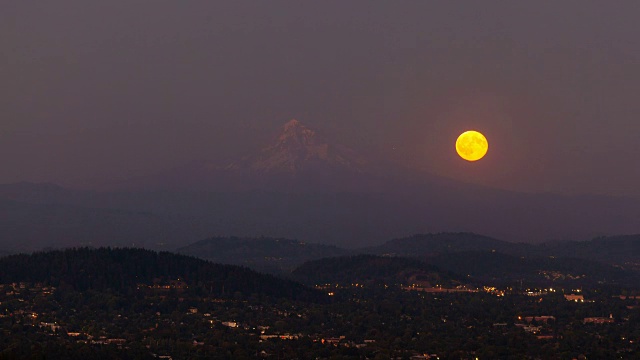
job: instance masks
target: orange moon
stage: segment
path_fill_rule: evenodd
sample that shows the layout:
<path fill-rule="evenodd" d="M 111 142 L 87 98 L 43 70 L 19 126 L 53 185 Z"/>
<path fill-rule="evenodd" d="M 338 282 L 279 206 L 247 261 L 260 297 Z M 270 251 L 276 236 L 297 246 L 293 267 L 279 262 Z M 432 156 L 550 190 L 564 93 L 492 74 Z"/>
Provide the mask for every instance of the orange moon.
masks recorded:
<path fill-rule="evenodd" d="M 458 155 L 463 159 L 472 162 L 482 159 L 486 154 L 488 150 L 488 142 L 485 136 L 478 131 L 470 130 L 461 134 L 458 138 L 455 145 Z"/>

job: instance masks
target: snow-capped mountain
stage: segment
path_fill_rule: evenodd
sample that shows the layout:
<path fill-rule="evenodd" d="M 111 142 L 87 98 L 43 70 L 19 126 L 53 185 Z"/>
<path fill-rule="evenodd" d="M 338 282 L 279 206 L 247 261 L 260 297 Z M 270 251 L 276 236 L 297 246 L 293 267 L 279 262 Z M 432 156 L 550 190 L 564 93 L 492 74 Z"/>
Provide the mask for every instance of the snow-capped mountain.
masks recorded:
<path fill-rule="evenodd" d="M 104 191 L 74 191 L 50 185 L 17 184 L 0 187 L 0 219 L 8 218 L 10 226 L 0 230 L 0 238 L 23 239 L 25 244 L 42 244 L 43 239 L 54 239 L 59 244 L 83 244 L 90 240 L 97 244 L 108 244 L 105 239 L 132 242 L 142 239 L 165 242 L 202 238 L 212 235 L 268 236 L 296 238 L 325 243 L 361 245 L 415 233 L 446 231 L 470 231 L 515 241 L 541 241 L 551 239 L 583 239 L 602 234 L 638 234 L 640 227 L 640 204 L 637 200 L 590 196 L 560 196 L 549 194 L 523 194 L 473 185 L 421 174 L 381 161 L 379 157 L 371 156 L 374 161 L 367 161 L 353 151 L 325 139 L 299 122 L 294 120 L 285 124 L 280 134 L 259 151 L 229 164 L 198 163 L 118 184 Z"/>
<path fill-rule="evenodd" d="M 293 175 L 309 172 L 317 172 L 326 171 L 330 168 L 359 173 L 364 172 L 367 162 L 363 157 L 359 156 L 352 150 L 346 147 L 328 142 L 312 130 L 303 125 L 300 121 L 293 119 L 285 124 L 282 132 L 273 143 L 263 149 L 258 153 L 244 158 L 227 166 L 227 170 L 252 171 L 258 173 L 277 173 Z"/>
<path fill-rule="evenodd" d="M 116 190 L 200 190 L 217 192 L 238 191 L 284 191 L 288 192 L 311 191 L 367 191 L 380 189 L 379 171 L 374 170 L 372 163 L 348 147 L 329 141 L 313 130 L 294 119 L 285 123 L 279 135 L 271 142 L 255 153 L 247 155 L 236 161 L 223 165 L 206 162 L 185 166 L 158 174 L 139 178 L 115 185 Z"/>

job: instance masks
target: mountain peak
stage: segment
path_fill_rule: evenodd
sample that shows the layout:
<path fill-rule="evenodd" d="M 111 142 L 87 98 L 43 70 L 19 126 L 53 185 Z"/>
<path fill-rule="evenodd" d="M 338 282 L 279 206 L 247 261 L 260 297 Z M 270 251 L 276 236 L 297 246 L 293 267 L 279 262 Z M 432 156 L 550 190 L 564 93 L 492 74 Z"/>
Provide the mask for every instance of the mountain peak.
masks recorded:
<path fill-rule="evenodd" d="M 305 146 L 311 145 L 314 141 L 315 133 L 314 131 L 306 127 L 299 121 L 295 119 L 292 119 L 283 126 L 283 131 L 279 137 L 278 137 L 276 146 L 288 143 L 292 143 L 300 145 Z"/>
<path fill-rule="evenodd" d="M 306 128 L 301 122 L 296 119 L 293 119 L 284 124 L 284 131 L 287 132 L 293 130 L 294 130 L 297 128 Z"/>
<path fill-rule="evenodd" d="M 292 119 L 284 124 L 283 131 L 271 145 L 262 149 L 260 153 L 246 158 L 241 162 L 232 164 L 229 168 L 238 169 L 244 168 L 260 172 L 277 172 L 293 174 L 305 170 L 309 170 L 316 173 L 327 173 L 328 168 L 341 168 L 359 172 L 359 167 L 364 163 L 350 149 L 330 143 L 305 126 L 298 119 Z"/>

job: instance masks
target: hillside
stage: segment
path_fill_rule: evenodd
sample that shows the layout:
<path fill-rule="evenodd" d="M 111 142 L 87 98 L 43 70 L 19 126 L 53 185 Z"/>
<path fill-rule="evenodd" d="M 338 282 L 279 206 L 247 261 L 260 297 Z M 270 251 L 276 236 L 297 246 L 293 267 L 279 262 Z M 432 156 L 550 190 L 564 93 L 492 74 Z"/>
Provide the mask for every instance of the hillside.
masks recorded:
<path fill-rule="evenodd" d="M 194 256 L 214 262 L 219 263 L 241 265 L 262 271 L 279 273 L 291 271 L 294 267 L 308 261 L 328 257 L 346 255 L 348 251 L 334 246 L 308 243 L 300 241 L 281 238 L 260 238 L 216 237 L 203 240 L 181 248 L 177 249 L 178 253 Z"/>
<path fill-rule="evenodd" d="M 555 284 L 561 284 L 565 286 L 580 286 L 602 284 L 635 286 L 640 280 L 640 273 L 591 260 L 562 257 L 533 257 L 515 256 L 489 251 L 465 251 L 446 253 L 431 257 L 425 260 L 430 264 L 473 279 L 505 284 L 520 280 L 524 280 L 527 284 L 538 284 L 547 286 Z"/>
<path fill-rule="evenodd" d="M 587 259 L 636 267 L 640 267 L 640 235 L 627 235 L 625 236 L 619 236 L 599 237 L 589 241 L 577 242 L 566 242 L 548 245 L 548 251 L 551 255 L 560 256 L 570 256 Z"/>
<path fill-rule="evenodd" d="M 500 240 L 487 236 L 465 232 L 459 233 L 444 233 L 418 234 L 408 237 L 390 240 L 379 246 L 364 249 L 365 252 L 374 254 L 413 257 L 428 257 L 445 253 L 481 250 L 492 251 L 508 254 L 521 255 L 541 251 L 535 245 L 520 243 L 513 243 Z"/>
<path fill-rule="evenodd" d="M 328 245 L 306 243 L 301 241 L 281 238 L 267 238 L 219 237 L 207 239 L 179 248 L 177 252 L 221 263 L 241 265 L 261 271 L 284 275 L 305 262 L 330 257 L 349 255 L 365 254 L 412 258 L 420 260 L 435 261 L 457 253 L 476 253 L 482 259 L 488 253 L 495 253 L 487 258 L 484 266 L 492 270 L 491 277 L 499 277 L 498 270 L 506 266 L 531 268 L 532 264 L 537 261 L 542 265 L 556 266 L 550 257 L 566 259 L 584 259 L 584 263 L 575 264 L 593 269 L 599 269 L 606 264 L 620 266 L 626 269 L 638 269 L 640 240 L 637 236 L 602 238 L 581 242 L 561 242 L 538 244 L 512 243 L 473 233 L 437 233 L 433 234 L 418 234 L 410 237 L 394 239 L 378 246 L 350 250 Z M 503 275 L 509 278 L 514 272 L 521 273 L 522 269 L 506 268 Z M 467 274 L 468 270 L 459 270 L 460 273 Z M 565 260 L 573 264 L 576 260 Z M 528 260 L 523 262 L 520 257 L 524 257 Z"/>
<path fill-rule="evenodd" d="M 24 282 L 45 284 L 57 287 L 63 286 L 78 291 L 112 291 L 124 293 L 136 288 L 138 284 L 165 284 L 179 280 L 183 282 L 193 291 L 222 296 L 238 292 L 246 296 L 253 294 L 300 300 L 319 300 L 320 294 L 298 283 L 255 272 L 243 267 L 216 264 L 184 255 L 140 249 L 117 249 L 105 248 L 95 249 L 81 248 L 59 251 L 39 252 L 28 255 L 20 254 L 0 258 L 0 283 Z"/>

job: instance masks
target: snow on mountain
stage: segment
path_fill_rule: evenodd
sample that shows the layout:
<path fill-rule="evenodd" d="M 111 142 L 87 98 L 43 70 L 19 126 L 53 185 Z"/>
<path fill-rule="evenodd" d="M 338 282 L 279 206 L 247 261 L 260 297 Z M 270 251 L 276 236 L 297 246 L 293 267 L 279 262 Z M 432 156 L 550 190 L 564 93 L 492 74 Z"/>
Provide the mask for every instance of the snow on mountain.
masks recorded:
<path fill-rule="evenodd" d="M 217 192 L 238 191 L 251 191 L 256 190 L 293 192 L 308 191 L 360 191 L 380 187 L 379 181 L 375 180 L 376 184 L 371 185 L 375 172 L 366 159 L 347 147 L 330 142 L 313 130 L 294 119 L 284 124 L 281 133 L 269 144 L 260 150 L 229 164 L 221 166 L 210 162 L 202 162 L 181 167 L 155 174 L 129 180 L 112 187 L 110 189 L 145 190 L 200 190 Z"/>
<path fill-rule="evenodd" d="M 273 143 L 262 149 L 259 153 L 251 155 L 229 165 L 226 170 L 236 170 L 263 173 L 278 173 L 294 175 L 304 172 L 318 172 L 332 169 L 359 173 L 363 172 L 367 162 L 352 150 L 344 146 L 329 143 L 314 131 L 308 128 L 297 120 L 293 119 L 285 124 L 282 132 Z"/>

